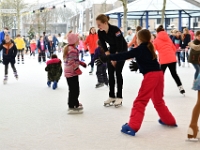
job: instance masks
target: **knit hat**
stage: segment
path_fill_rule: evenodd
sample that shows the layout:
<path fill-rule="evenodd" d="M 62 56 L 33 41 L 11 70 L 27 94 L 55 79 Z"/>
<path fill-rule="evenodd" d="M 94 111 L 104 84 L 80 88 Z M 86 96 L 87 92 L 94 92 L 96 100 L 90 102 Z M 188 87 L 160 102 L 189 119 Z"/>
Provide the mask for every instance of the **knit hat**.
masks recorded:
<path fill-rule="evenodd" d="M 67 38 L 68 38 L 68 44 L 75 44 L 79 39 L 78 35 L 76 34 L 70 33 L 72 34 L 69 34 Z"/>

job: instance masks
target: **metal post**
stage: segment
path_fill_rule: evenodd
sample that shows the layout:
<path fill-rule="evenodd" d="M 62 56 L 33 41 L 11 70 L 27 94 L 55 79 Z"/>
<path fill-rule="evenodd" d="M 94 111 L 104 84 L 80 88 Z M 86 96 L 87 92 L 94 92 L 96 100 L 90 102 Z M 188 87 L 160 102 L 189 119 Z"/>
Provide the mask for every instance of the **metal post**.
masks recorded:
<path fill-rule="evenodd" d="M 165 18 L 165 29 L 167 32 L 167 18 Z"/>
<path fill-rule="evenodd" d="M 188 21 L 188 28 L 190 31 L 191 27 L 191 16 L 189 16 Z"/>
<path fill-rule="evenodd" d="M 122 14 L 118 13 L 118 26 L 120 29 L 121 25 L 121 15 Z"/>
<path fill-rule="evenodd" d="M 148 23 L 149 19 L 148 11 L 146 11 L 146 29 L 150 28 L 149 27 L 149 21 Z"/>
<path fill-rule="evenodd" d="M 138 20 L 140 20 L 140 26 L 143 27 L 143 18 L 142 17 Z"/>
<path fill-rule="evenodd" d="M 179 28 L 178 28 L 180 32 L 182 29 L 182 12 L 183 11 L 179 10 Z"/>

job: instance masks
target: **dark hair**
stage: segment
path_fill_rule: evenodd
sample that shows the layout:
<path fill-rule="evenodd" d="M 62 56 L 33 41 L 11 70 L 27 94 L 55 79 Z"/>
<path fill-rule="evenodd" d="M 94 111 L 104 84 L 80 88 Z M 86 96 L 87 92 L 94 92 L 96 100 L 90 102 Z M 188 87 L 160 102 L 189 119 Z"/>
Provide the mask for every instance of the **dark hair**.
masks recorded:
<path fill-rule="evenodd" d="M 100 53 L 102 54 L 106 53 L 105 52 L 99 39 L 97 42 L 97 43 L 100 48 Z"/>
<path fill-rule="evenodd" d="M 43 36 L 42 37 L 41 35 L 39 39 L 43 38 Z"/>
<path fill-rule="evenodd" d="M 97 16 L 96 19 L 97 20 L 98 20 L 102 23 L 108 23 L 108 22 L 110 18 L 110 17 L 103 14 L 101 14 Z"/>
<path fill-rule="evenodd" d="M 91 27 L 89 30 L 89 34 L 93 34 L 91 32 L 91 30 L 94 28 L 96 27 Z"/>
<path fill-rule="evenodd" d="M 59 36 L 61 36 L 60 32 L 58 35 Z"/>
<path fill-rule="evenodd" d="M 137 32 L 143 29 L 142 28 L 141 26 L 137 26 L 136 29 Z"/>
<path fill-rule="evenodd" d="M 9 30 L 9 28 L 8 27 L 4 27 L 5 30 Z"/>
<path fill-rule="evenodd" d="M 52 54 L 51 58 L 58 58 L 56 54 Z"/>
<path fill-rule="evenodd" d="M 195 36 L 199 36 L 200 35 L 200 31 L 196 31 Z"/>
<path fill-rule="evenodd" d="M 156 36 L 155 34 L 154 34 L 152 34 L 155 40 Z"/>
<path fill-rule="evenodd" d="M 20 37 L 20 34 L 17 34 L 17 37 Z"/>
<path fill-rule="evenodd" d="M 157 34 L 158 33 L 161 31 L 165 31 L 163 27 L 163 25 L 159 25 L 157 29 L 156 30 Z"/>
<path fill-rule="evenodd" d="M 145 29 L 143 29 L 139 31 L 137 35 L 139 40 L 142 42 L 147 43 L 149 44 L 147 46 L 151 53 L 152 53 L 153 59 L 156 59 L 157 57 L 156 53 L 155 52 L 153 44 L 150 42 L 151 38 L 151 34 L 149 30 Z"/>

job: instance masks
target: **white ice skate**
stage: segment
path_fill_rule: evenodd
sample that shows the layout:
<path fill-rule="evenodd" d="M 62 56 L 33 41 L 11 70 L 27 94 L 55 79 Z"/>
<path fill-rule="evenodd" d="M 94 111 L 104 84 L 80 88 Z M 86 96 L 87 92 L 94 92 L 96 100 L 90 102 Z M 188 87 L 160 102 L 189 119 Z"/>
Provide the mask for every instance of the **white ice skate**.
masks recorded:
<path fill-rule="evenodd" d="M 4 84 L 7 84 L 8 76 L 6 74 L 3 81 Z"/>
<path fill-rule="evenodd" d="M 113 106 L 114 103 L 116 99 L 114 98 L 108 97 L 110 98 L 106 101 L 104 101 L 104 106 L 109 107 L 109 106 Z"/>
<path fill-rule="evenodd" d="M 114 101 L 114 106 L 117 108 L 121 106 L 122 106 L 122 100 L 124 99 L 120 98 L 117 98 L 115 102 Z"/>
<path fill-rule="evenodd" d="M 194 142 L 200 142 L 200 132 L 198 132 L 196 137 L 194 139 L 193 135 L 194 133 L 192 128 L 189 128 L 188 130 L 188 134 L 187 132 L 188 136 L 191 136 L 192 138 L 187 137 L 189 138 L 185 141 Z"/>
<path fill-rule="evenodd" d="M 69 108 L 68 110 L 68 114 L 79 114 L 83 113 L 83 107 L 79 105 L 79 107 L 75 108 Z"/>
<path fill-rule="evenodd" d="M 15 77 L 17 81 L 18 79 L 18 75 L 15 71 L 14 74 Z"/>

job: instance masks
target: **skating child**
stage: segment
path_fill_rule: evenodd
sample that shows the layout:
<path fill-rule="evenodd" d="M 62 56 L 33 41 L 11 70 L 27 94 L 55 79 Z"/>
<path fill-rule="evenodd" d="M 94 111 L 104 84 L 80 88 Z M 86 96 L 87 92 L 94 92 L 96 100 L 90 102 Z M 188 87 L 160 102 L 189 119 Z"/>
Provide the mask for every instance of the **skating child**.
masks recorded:
<path fill-rule="evenodd" d="M 16 45 L 18 52 L 17 56 L 18 58 L 18 65 L 20 62 L 20 54 L 21 56 L 21 60 L 23 65 L 24 63 L 24 55 L 25 43 L 23 39 L 20 35 L 19 33 L 14 41 Z"/>
<path fill-rule="evenodd" d="M 30 43 L 30 49 L 31 49 L 30 53 L 30 57 L 33 55 L 35 58 L 35 51 L 37 47 L 37 44 L 35 39 L 32 39 Z"/>
<path fill-rule="evenodd" d="M 45 55 L 46 49 L 46 42 L 44 40 L 43 36 L 40 36 L 40 38 L 37 44 L 38 52 L 39 53 L 38 58 L 38 60 L 39 64 L 42 60 L 43 58 L 43 62 L 46 62 L 46 53 Z"/>
<path fill-rule="evenodd" d="M 98 41 L 98 48 L 96 48 L 93 59 L 92 60 L 89 64 L 93 64 L 91 63 L 95 64 L 93 63 L 96 62 L 97 68 L 96 74 L 97 76 L 98 83 L 96 84 L 96 88 L 100 88 L 100 87 L 104 86 L 104 84 L 108 86 L 108 80 L 107 73 L 106 71 L 107 67 L 106 63 L 103 63 L 99 58 L 103 55 L 105 55 L 105 53 L 103 49 L 99 40 Z"/>
<path fill-rule="evenodd" d="M 48 44 L 47 45 L 49 54 L 49 58 L 51 58 L 51 57 L 56 50 L 56 46 L 55 45 L 57 44 L 53 42 L 53 40 L 52 36 L 49 36 L 48 39 Z"/>
<path fill-rule="evenodd" d="M 68 45 L 64 47 L 63 60 L 64 58 L 64 69 L 65 77 L 66 77 L 69 88 L 68 104 L 69 108 L 69 113 L 81 113 L 83 109 L 82 105 L 80 104 L 78 99 L 79 95 L 79 81 L 78 76 L 82 74 L 81 69 L 80 71 L 79 65 L 83 66 L 85 69 L 86 65 L 84 62 L 79 61 L 79 52 L 77 48 L 75 47 L 79 44 L 79 40 L 78 35 L 72 33 L 68 35 Z"/>
<path fill-rule="evenodd" d="M 81 55 L 81 61 L 86 61 L 83 59 L 84 55 L 84 42 L 82 36 L 81 38 L 80 36 L 79 41 L 78 49 Z"/>
<path fill-rule="evenodd" d="M 101 57 L 102 61 L 111 61 L 109 60 L 117 61 L 126 60 L 132 58 L 136 58 L 139 68 L 140 71 L 144 76 L 138 95 L 133 104 L 132 111 L 131 113 L 129 122 L 122 126 L 122 128 L 121 132 L 134 136 L 135 136 L 136 131 L 137 133 L 140 128 L 144 117 L 145 108 L 149 101 L 151 99 L 158 114 L 160 118 L 159 121 L 160 124 L 175 127 L 177 126 L 176 123 L 175 119 L 165 104 L 163 98 L 164 80 L 163 73 L 157 60 L 157 57 L 155 53 L 154 48 L 151 42 L 150 43 L 151 38 L 151 34 L 148 29 L 143 29 L 137 33 L 137 41 L 138 47 L 135 48 L 130 51 L 117 54 L 112 54 L 102 58 Z"/>
<path fill-rule="evenodd" d="M 15 58 L 17 54 L 17 48 L 14 42 L 13 42 L 8 34 L 6 34 L 5 37 L 5 39 L 0 46 L 0 52 L 2 49 L 3 53 L 3 63 L 5 66 L 5 74 L 4 81 L 3 81 L 5 85 L 7 83 L 8 75 L 8 67 L 9 63 L 10 63 L 14 73 L 14 75 L 16 78 L 17 80 L 18 78 L 18 76 L 17 71 L 15 67 Z"/>
<path fill-rule="evenodd" d="M 62 74 L 62 69 L 61 62 L 60 58 L 59 60 L 56 54 L 54 54 L 51 56 L 51 60 L 47 61 L 47 68 L 46 66 L 45 71 L 49 72 L 48 73 L 48 80 L 47 84 L 50 88 L 51 86 L 51 82 L 53 82 L 53 87 L 51 87 L 55 90 L 57 88 L 57 84 Z"/>

